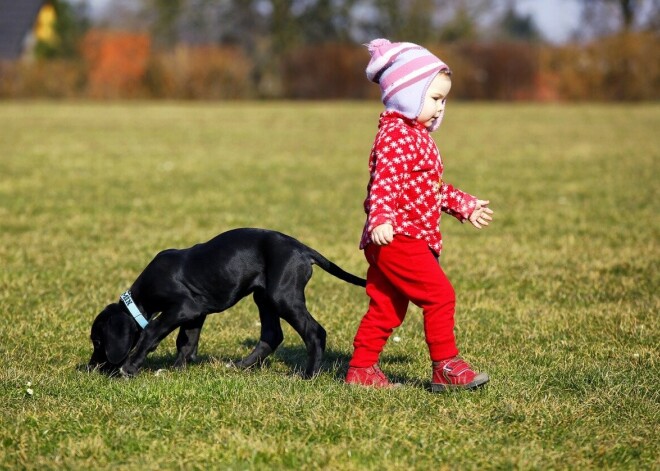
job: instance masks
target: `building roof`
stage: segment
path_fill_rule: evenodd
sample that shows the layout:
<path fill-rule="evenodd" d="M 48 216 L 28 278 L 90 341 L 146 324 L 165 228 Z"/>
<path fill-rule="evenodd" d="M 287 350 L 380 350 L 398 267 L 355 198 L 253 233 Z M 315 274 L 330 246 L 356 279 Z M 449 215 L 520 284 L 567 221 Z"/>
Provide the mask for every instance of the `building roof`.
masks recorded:
<path fill-rule="evenodd" d="M 33 27 L 39 11 L 45 0 L 0 0 L 0 59 L 10 60 L 18 58 L 22 54 L 26 36 Z"/>

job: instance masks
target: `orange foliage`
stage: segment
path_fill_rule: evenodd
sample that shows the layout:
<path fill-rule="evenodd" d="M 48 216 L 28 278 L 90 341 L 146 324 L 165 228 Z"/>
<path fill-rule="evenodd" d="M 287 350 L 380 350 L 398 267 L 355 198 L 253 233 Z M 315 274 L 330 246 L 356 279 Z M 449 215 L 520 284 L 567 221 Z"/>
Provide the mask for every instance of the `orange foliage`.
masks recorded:
<path fill-rule="evenodd" d="M 608 101 L 615 100 L 629 101 L 656 100 L 660 99 L 660 36 L 654 33 L 630 33 L 603 38 L 586 45 L 567 45 L 562 47 L 550 48 L 543 54 L 542 70 L 553 73 L 556 78 L 556 90 L 563 99 L 570 100 Z"/>
<path fill-rule="evenodd" d="M 449 65 L 453 72 L 452 98 L 478 100 L 528 100 L 534 98 L 538 69 L 538 54 L 535 46 L 524 43 L 482 43 L 471 42 L 431 47 L 431 51 L 441 58 Z"/>
<path fill-rule="evenodd" d="M 84 94 L 86 74 L 85 67 L 78 62 L 65 59 L 54 59 L 46 61 L 22 61 L 11 63 L 0 63 L 0 98 L 33 98 L 37 97 L 44 98 L 77 98 Z"/>
<path fill-rule="evenodd" d="M 556 72 L 550 71 L 539 71 L 536 77 L 534 90 L 530 98 L 535 101 L 544 102 L 555 102 L 561 100 L 560 87 L 560 77 Z"/>
<path fill-rule="evenodd" d="M 288 53 L 281 59 L 281 76 L 283 92 L 287 98 L 304 99 L 363 98 L 370 95 L 370 90 L 378 89 L 367 80 L 364 71 L 369 58 L 366 48 L 349 44 L 328 43 L 320 45 L 304 46 Z"/>
<path fill-rule="evenodd" d="M 151 60 L 148 71 L 147 84 L 153 97 L 184 99 L 237 99 L 253 97 L 255 93 L 251 81 L 252 63 L 239 48 L 228 46 L 178 46 L 172 50 L 155 55 Z"/>
<path fill-rule="evenodd" d="M 134 97 L 144 93 L 143 82 L 146 73 L 149 60 L 151 45 L 150 37 L 145 34 L 138 34 L 122 32 L 110 32 L 91 30 L 85 37 L 82 44 L 82 54 L 89 66 L 88 85 L 89 96 L 101 98 Z"/>
<path fill-rule="evenodd" d="M 148 34 L 93 31 L 87 34 L 81 46 L 83 61 L 72 59 L 15 62 L 0 64 L 0 97 L 74 97 L 117 98 L 232 99 L 266 97 L 296 99 L 379 99 L 379 88 L 367 80 L 364 70 L 369 58 L 366 48 L 358 45 L 332 43 L 306 46 L 291 50 L 282 56 L 266 58 L 266 53 L 251 57 L 237 46 L 178 46 L 168 51 L 153 52 Z M 598 101 L 613 100 L 636 101 L 660 99 L 660 36 L 654 33 L 629 33 L 600 39 L 587 44 L 570 44 L 562 46 L 516 43 L 460 43 L 428 45 L 429 49 L 448 63 L 454 72 L 452 97 L 471 100 Z"/>

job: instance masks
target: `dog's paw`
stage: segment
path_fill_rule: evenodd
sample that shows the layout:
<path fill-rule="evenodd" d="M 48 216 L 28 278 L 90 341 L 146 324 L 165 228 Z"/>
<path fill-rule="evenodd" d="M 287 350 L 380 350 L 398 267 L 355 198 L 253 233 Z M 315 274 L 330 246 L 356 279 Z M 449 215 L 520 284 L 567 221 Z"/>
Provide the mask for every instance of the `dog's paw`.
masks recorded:
<path fill-rule="evenodd" d="M 261 358 L 255 358 L 250 356 L 236 361 L 231 362 L 231 366 L 237 369 L 250 369 L 250 368 L 263 366 L 265 359 Z"/>
<path fill-rule="evenodd" d="M 300 372 L 300 377 L 305 380 L 310 380 L 315 378 L 320 373 L 317 371 L 303 371 L 305 372 Z"/>
<path fill-rule="evenodd" d="M 258 362 L 254 361 L 246 361 L 244 358 L 239 360 L 230 360 L 224 364 L 225 368 L 232 369 L 243 370 L 248 369 L 258 364 Z"/>
<path fill-rule="evenodd" d="M 137 368 L 133 367 L 129 365 L 123 365 L 119 370 L 120 375 L 125 378 L 130 378 L 134 377 L 137 373 Z"/>
<path fill-rule="evenodd" d="M 243 369 L 248 368 L 254 364 L 254 362 L 246 362 L 245 359 L 241 359 L 237 360 L 233 360 L 228 362 L 225 366 L 231 368 L 239 369 Z"/>

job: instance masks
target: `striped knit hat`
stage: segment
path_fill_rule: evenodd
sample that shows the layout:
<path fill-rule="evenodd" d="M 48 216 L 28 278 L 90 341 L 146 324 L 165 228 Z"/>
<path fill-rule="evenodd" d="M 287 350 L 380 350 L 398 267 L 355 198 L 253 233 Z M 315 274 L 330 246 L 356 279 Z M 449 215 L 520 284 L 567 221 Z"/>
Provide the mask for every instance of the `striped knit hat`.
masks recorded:
<path fill-rule="evenodd" d="M 380 85 L 382 93 L 382 101 L 387 109 L 397 111 L 411 119 L 416 119 L 421 112 L 424 96 L 430 84 L 438 73 L 443 70 L 450 72 L 449 67 L 442 61 L 426 49 L 416 44 L 407 42 L 393 43 L 385 39 L 375 39 L 366 45 L 371 55 L 371 59 L 366 69 L 366 76 L 372 81 Z"/>

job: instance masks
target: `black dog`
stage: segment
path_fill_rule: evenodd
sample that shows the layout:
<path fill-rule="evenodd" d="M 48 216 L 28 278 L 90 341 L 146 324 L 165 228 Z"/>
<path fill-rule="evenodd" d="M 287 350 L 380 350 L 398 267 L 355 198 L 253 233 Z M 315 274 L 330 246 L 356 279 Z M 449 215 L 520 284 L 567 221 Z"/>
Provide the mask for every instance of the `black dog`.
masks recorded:
<path fill-rule="evenodd" d="M 184 367 L 188 361 L 195 361 L 200 332 L 208 314 L 225 311 L 251 292 L 258 307 L 261 324 L 260 341 L 249 355 L 237 363 L 237 367 L 248 367 L 263 360 L 275 350 L 284 339 L 279 319 L 285 319 L 302 337 L 308 353 L 308 363 L 304 374 L 307 378 L 318 372 L 325 347 L 326 331 L 311 315 L 306 308 L 304 289 L 312 275 L 312 265 L 317 264 L 331 274 L 347 282 L 365 287 L 365 280 L 346 272 L 314 250 L 287 235 L 269 230 L 242 228 L 223 233 L 207 242 L 182 250 L 172 249 L 161 252 L 154 258 L 119 301 L 109 305 L 96 317 L 91 330 L 91 338 L 94 350 L 89 363 L 90 368 L 98 368 L 109 373 L 119 372 L 125 376 L 135 376 L 149 352 L 155 349 L 161 340 L 175 329 L 180 328 L 176 343 L 178 353 L 175 366 Z"/>

